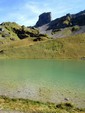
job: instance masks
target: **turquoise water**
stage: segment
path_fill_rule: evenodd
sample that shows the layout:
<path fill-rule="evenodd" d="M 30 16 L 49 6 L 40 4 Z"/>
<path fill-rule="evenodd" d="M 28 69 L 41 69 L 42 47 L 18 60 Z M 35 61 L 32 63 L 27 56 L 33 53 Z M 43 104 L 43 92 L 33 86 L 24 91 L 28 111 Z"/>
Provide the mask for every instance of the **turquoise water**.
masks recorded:
<path fill-rule="evenodd" d="M 0 60 L 0 95 L 4 95 L 14 97 L 20 97 L 27 98 L 35 100 L 47 101 L 56 102 L 56 103 L 68 101 L 81 107 L 85 107 L 85 61 L 77 61 L 53 60 Z"/>

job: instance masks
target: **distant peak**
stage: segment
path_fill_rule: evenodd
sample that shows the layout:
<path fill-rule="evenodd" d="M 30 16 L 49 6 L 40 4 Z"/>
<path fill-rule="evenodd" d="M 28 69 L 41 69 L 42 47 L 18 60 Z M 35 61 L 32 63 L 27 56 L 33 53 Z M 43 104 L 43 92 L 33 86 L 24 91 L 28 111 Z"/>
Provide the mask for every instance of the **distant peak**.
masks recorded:
<path fill-rule="evenodd" d="M 42 13 L 40 16 L 39 14 L 39 19 L 36 24 L 35 26 L 38 27 L 49 23 L 50 21 L 51 23 L 51 12 L 46 12 Z"/>

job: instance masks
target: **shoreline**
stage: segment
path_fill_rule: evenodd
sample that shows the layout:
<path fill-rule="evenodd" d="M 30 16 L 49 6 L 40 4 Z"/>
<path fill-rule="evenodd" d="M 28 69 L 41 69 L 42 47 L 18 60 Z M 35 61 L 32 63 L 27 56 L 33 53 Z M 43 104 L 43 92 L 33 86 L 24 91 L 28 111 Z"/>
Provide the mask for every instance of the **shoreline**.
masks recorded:
<path fill-rule="evenodd" d="M 44 103 L 44 102 L 29 100 L 30 99 L 16 98 L 9 98 L 5 96 L 0 96 L 0 110 L 11 111 L 15 111 L 29 113 L 57 113 L 55 112 L 60 113 L 65 113 L 63 112 L 67 113 L 71 112 L 69 113 L 77 113 L 75 112 L 80 113 L 85 113 L 85 108 L 83 109 L 78 108 L 71 104 L 72 103 L 65 102 L 67 103 L 62 103 L 58 104 L 47 102 Z"/>
<path fill-rule="evenodd" d="M 45 58 L 40 57 L 42 58 L 27 58 L 23 57 L 25 58 L 21 57 L 17 58 L 18 57 L 0 57 L 0 60 L 64 60 L 62 61 L 66 60 L 71 61 L 72 60 L 81 61 L 85 61 L 85 59 L 82 58 L 84 57 L 78 58 L 60 58 L 62 57 L 58 58 L 53 58 L 49 57 L 48 59 L 47 57 Z"/>

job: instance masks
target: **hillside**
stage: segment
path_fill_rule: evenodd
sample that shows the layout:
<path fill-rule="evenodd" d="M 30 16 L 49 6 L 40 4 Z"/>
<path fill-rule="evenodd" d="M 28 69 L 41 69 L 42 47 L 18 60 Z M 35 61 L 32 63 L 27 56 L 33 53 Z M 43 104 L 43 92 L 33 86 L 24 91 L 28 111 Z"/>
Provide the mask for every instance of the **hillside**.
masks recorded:
<path fill-rule="evenodd" d="M 31 38 L 30 37 L 35 39 L 36 38 L 40 38 L 46 36 L 44 35 L 39 33 L 38 29 L 33 27 L 27 27 L 23 26 L 25 25 L 21 26 L 14 22 L 3 22 L 5 23 L 1 23 L 0 26 L 0 40 L 3 41 L 1 40 L 5 41 L 3 40 L 10 41 L 14 41 L 27 38 Z"/>
<path fill-rule="evenodd" d="M 21 26 L 14 22 L 4 22 L 0 24 L 0 58 L 32 58 L 30 59 L 39 58 L 51 58 L 58 59 L 56 58 L 69 59 L 85 59 L 85 18 L 85 11 L 83 11 L 73 15 L 69 14 L 60 18 L 53 20 L 51 20 L 51 14 L 50 12 L 41 14 L 39 17 L 39 19 L 35 26 L 36 27 L 29 27 Z"/>
<path fill-rule="evenodd" d="M 42 58 L 51 58 L 58 59 L 56 58 L 60 59 L 58 58 L 65 59 L 80 59 L 85 58 L 85 34 L 81 34 L 73 36 L 66 38 L 50 39 L 39 41 L 34 41 L 31 39 L 29 40 L 28 38 L 18 41 L 9 42 L 5 44 L 1 44 L 3 45 L 0 47 L 0 58 L 29 58 L 33 59 Z"/>

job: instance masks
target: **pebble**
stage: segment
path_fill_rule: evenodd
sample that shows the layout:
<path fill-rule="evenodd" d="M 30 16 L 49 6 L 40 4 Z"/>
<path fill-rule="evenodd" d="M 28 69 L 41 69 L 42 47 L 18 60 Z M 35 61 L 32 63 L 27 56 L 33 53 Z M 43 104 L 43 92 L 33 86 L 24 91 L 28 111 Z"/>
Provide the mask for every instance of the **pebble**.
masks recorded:
<path fill-rule="evenodd" d="M 69 101 L 69 98 L 64 98 L 65 101 Z"/>
<path fill-rule="evenodd" d="M 17 92 L 19 93 L 22 92 L 18 90 Z"/>

